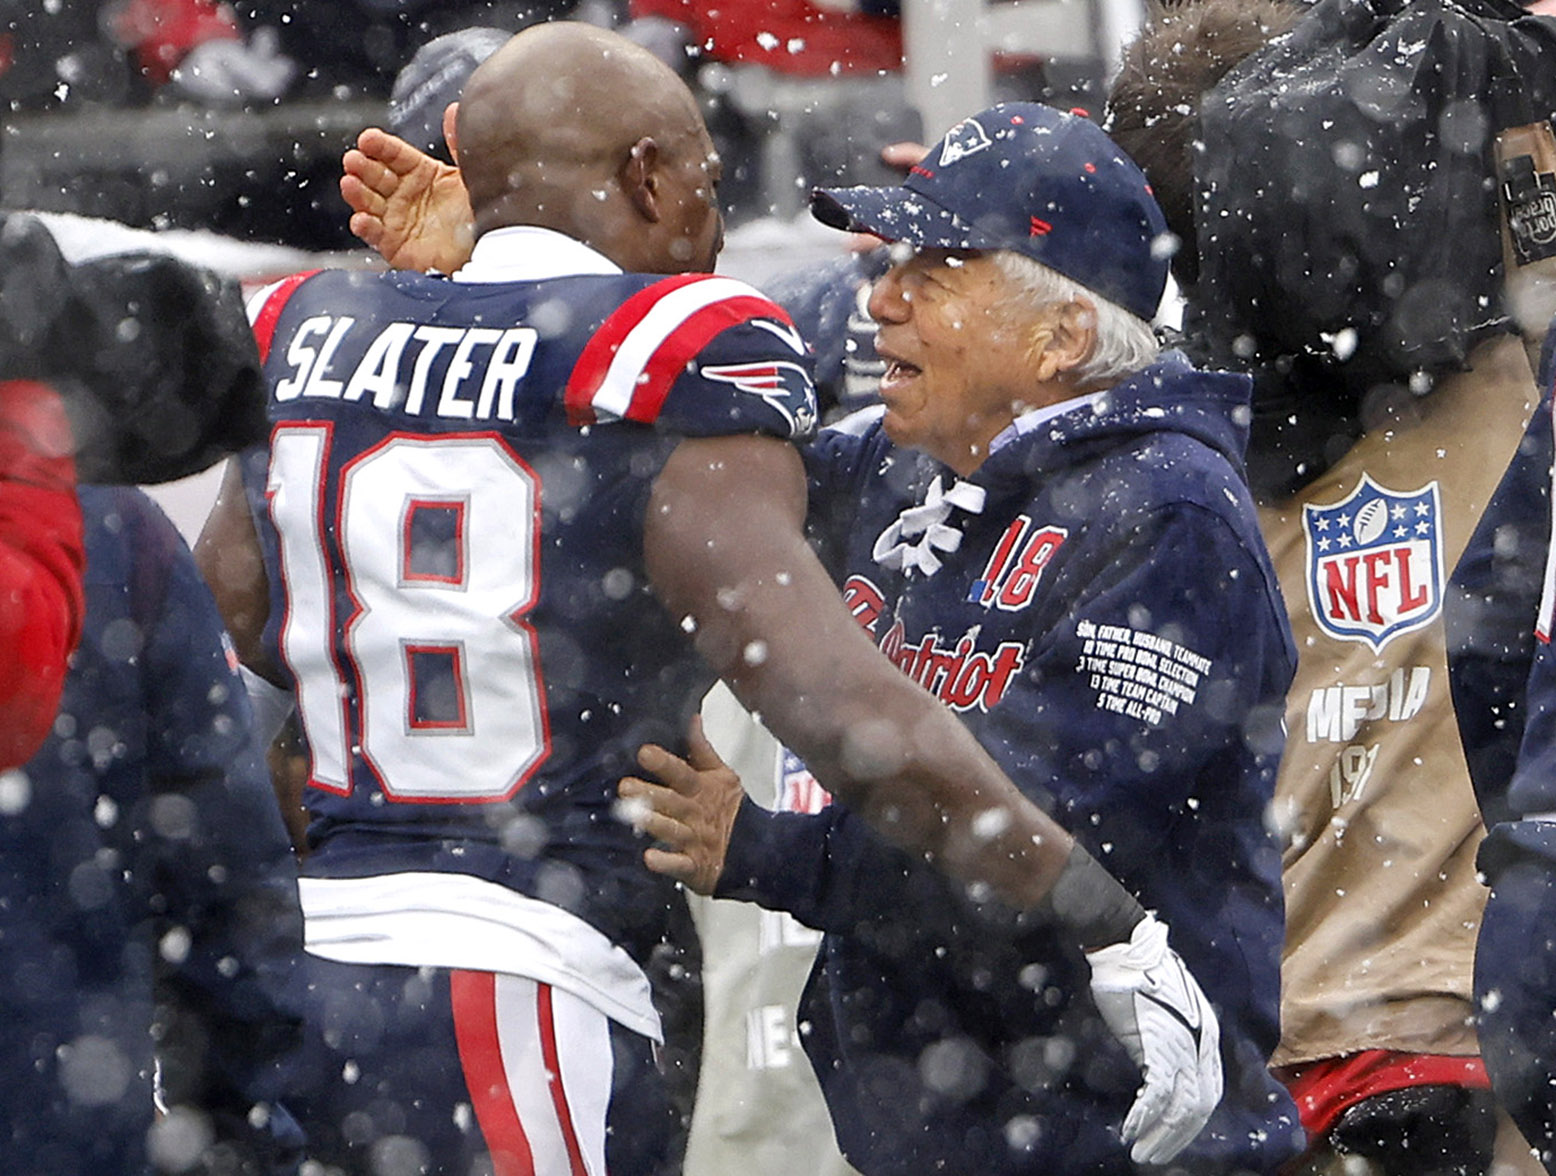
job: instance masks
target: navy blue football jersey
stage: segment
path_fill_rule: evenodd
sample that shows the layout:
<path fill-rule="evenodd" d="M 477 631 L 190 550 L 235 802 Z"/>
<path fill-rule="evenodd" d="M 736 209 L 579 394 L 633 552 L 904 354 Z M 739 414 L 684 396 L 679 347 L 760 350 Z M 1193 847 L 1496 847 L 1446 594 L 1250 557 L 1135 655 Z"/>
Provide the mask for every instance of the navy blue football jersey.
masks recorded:
<path fill-rule="evenodd" d="M 677 747 L 711 677 L 682 626 L 653 596 L 643 566 L 643 517 L 653 481 L 681 437 L 745 433 L 801 438 L 814 427 L 815 403 L 805 348 L 783 311 L 748 286 L 725 277 L 598 274 L 516 282 L 465 282 L 413 274 L 327 272 L 290 279 L 269 296 L 254 318 L 270 387 L 270 452 L 249 457 L 245 471 L 273 593 L 266 640 L 294 679 L 310 761 L 310 873 L 351 877 L 415 869 L 466 872 L 573 910 L 640 959 L 658 936 L 666 885 L 641 868 L 639 843 L 616 811 L 615 787 L 645 740 Z M 657 420 L 659 429 L 591 427 L 612 420 Z"/>

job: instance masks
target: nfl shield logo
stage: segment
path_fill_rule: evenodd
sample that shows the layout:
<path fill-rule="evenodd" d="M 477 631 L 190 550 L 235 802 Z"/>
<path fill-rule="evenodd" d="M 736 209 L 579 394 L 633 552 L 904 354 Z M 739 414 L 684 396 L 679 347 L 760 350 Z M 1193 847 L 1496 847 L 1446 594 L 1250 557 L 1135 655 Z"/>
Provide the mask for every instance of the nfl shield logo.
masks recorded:
<path fill-rule="evenodd" d="M 801 759 L 787 748 L 781 748 L 782 752 L 778 783 L 777 810 L 783 812 L 816 813 L 825 808 L 830 801 L 830 794 L 820 785 Z"/>
<path fill-rule="evenodd" d="M 1321 628 L 1335 639 L 1368 642 L 1376 652 L 1397 634 L 1418 628 L 1430 621 L 1440 610 L 1443 576 L 1438 483 L 1434 481 L 1414 492 L 1396 492 L 1379 486 L 1364 474 L 1357 488 L 1342 501 L 1328 506 L 1304 505 L 1309 598 L 1313 616 Z"/>

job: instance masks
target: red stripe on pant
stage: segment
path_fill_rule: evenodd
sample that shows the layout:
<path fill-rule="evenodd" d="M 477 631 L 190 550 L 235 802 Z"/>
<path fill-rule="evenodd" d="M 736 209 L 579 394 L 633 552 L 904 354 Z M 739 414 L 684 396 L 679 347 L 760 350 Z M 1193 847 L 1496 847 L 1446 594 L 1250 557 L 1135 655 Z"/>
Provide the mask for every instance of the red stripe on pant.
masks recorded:
<path fill-rule="evenodd" d="M 455 970 L 450 973 L 451 1004 L 459 1053 L 475 1115 L 493 1160 L 494 1176 L 547 1176 L 537 1172 L 530 1144 L 514 1102 L 500 1044 L 495 973 Z M 536 982 L 536 1035 L 540 1043 L 550 1096 L 567 1153 L 570 1176 L 588 1176 L 574 1126 L 563 1082 L 552 1004 L 552 987 Z"/>
<path fill-rule="evenodd" d="M 540 1036 L 552 1100 L 565 1143 L 573 1176 L 587 1176 L 564 1087 L 557 1043 L 552 1005 L 552 987 L 546 984 L 537 984 L 537 1008 Z"/>

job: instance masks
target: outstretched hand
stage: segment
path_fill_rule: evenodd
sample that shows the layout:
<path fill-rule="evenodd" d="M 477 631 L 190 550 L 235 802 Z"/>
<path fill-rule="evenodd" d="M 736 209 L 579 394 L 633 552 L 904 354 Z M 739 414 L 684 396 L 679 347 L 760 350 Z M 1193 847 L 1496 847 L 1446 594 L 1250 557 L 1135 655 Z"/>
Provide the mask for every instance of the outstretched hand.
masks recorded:
<path fill-rule="evenodd" d="M 368 128 L 359 135 L 356 146 L 342 156 L 343 174 L 339 184 L 342 197 L 352 210 L 350 230 L 395 269 L 452 273 L 469 259 L 474 240 L 473 215 L 459 169 L 435 159 L 402 139 L 378 128 Z"/>
<path fill-rule="evenodd" d="M 663 783 L 654 783 L 639 777 L 622 778 L 617 792 L 627 804 L 633 826 L 659 843 L 645 851 L 644 860 L 649 869 L 681 882 L 699 894 L 711 895 L 721 875 L 735 817 L 745 794 L 737 774 L 724 763 L 705 737 L 700 717 L 694 718 L 688 734 L 689 758 L 684 760 L 656 744 L 643 745 L 638 754 L 639 767 Z"/>

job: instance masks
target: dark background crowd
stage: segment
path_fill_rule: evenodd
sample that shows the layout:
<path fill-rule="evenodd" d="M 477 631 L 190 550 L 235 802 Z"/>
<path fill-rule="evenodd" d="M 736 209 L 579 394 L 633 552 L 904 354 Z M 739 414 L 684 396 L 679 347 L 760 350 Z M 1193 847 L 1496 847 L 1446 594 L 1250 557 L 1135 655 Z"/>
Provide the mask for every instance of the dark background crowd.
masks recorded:
<path fill-rule="evenodd" d="M 0 7 L 0 109 L 6 112 L 0 199 L 9 205 L 101 216 L 139 226 L 206 229 L 231 236 L 329 250 L 352 248 L 335 195 L 339 156 L 362 127 L 382 121 L 398 75 L 421 45 L 452 30 L 481 25 L 512 32 L 542 19 L 577 19 L 623 30 L 674 66 L 695 88 L 727 165 L 722 195 L 732 225 L 778 211 L 792 215 L 806 186 L 839 180 L 878 181 L 891 175 L 878 156 L 879 144 L 922 138 L 921 123 L 902 98 L 902 27 L 895 0 L 870 0 L 851 9 L 802 0 L 701 6 L 678 0 L 486 0 L 477 3 L 375 2 L 341 4 L 144 0 L 48 5 L 21 0 Z M 1006 53 L 995 57 L 996 82 L 1007 97 L 1050 99 L 1062 107 L 1100 105 L 1101 61 L 1043 61 L 1029 53 Z M 777 134 L 781 121 L 795 123 L 795 133 Z"/>

